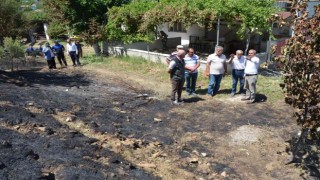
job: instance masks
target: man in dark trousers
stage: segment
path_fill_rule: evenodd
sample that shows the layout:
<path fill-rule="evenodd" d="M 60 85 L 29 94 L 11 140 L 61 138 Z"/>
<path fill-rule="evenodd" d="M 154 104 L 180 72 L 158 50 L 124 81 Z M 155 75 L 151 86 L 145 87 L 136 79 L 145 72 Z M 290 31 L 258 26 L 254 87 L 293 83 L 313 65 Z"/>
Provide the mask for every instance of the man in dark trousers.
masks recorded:
<path fill-rule="evenodd" d="M 185 68 L 185 64 L 184 60 L 185 54 L 185 50 L 181 49 L 180 48 L 177 52 L 176 56 L 170 61 L 168 73 L 170 73 L 170 77 L 172 86 L 171 99 L 173 104 L 179 105 L 183 102 L 181 98 L 182 91 L 184 82 Z M 177 93 L 177 97 L 176 99 L 176 95 Z"/>
<path fill-rule="evenodd" d="M 76 44 L 78 52 L 77 57 L 80 64 L 80 58 L 84 57 L 83 56 L 82 45 L 80 42 L 81 41 L 76 41 Z"/>
<path fill-rule="evenodd" d="M 56 65 L 54 57 L 54 54 L 51 48 L 49 43 L 47 43 L 46 42 L 45 47 L 42 52 L 43 52 L 44 57 L 47 61 L 49 69 L 49 70 L 54 69 L 56 69 Z"/>
<path fill-rule="evenodd" d="M 65 49 L 63 45 L 59 44 L 58 40 L 55 40 L 55 44 L 56 45 L 52 46 L 52 49 L 56 55 L 57 58 L 61 67 L 63 67 L 63 63 L 65 67 L 66 65 L 67 67 L 66 57 L 65 59 L 64 53 Z"/>

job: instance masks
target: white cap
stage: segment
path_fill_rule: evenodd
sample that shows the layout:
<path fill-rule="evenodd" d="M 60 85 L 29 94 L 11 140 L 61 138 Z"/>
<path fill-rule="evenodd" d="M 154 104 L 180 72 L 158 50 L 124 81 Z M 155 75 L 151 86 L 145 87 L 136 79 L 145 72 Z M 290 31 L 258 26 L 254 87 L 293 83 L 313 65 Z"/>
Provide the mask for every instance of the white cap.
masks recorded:
<path fill-rule="evenodd" d="M 177 45 L 176 49 L 177 48 L 178 49 L 182 49 L 185 48 L 181 45 Z"/>

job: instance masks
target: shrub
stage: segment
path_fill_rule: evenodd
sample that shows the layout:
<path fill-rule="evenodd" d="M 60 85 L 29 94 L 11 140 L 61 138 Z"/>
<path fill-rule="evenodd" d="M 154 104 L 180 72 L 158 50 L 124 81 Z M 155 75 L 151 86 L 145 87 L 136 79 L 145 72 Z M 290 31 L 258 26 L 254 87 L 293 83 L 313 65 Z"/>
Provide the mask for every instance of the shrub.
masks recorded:
<path fill-rule="evenodd" d="M 6 54 L 9 60 L 10 62 L 11 60 L 11 71 L 13 71 L 14 61 L 14 59 L 22 57 L 24 57 L 24 48 L 20 43 L 20 41 L 12 39 L 11 37 L 5 37 L 4 40 L 4 50 L 7 51 L 7 54 Z"/>
<path fill-rule="evenodd" d="M 295 108 L 294 114 L 298 125 L 300 125 L 302 132 L 297 140 L 293 139 L 291 149 L 293 155 L 293 160 L 291 161 L 300 165 L 305 169 L 310 171 L 310 175 L 320 177 L 320 161 L 319 157 L 320 151 L 320 83 L 320 60 L 319 43 L 318 41 L 320 29 L 319 23 L 320 13 L 320 4 L 315 7 L 314 17 L 308 18 L 308 13 L 306 1 L 301 1 L 295 0 L 291 11 L 301 15 L 294 19 L 294 36 L 287 40 L 285 46 L 282 50 L 282 55 L 275 59 L 282 65 L 282 69 L 284 73 L 284 83 L 280 85 L 285 91 L 285 102 Z"/>
<path fill-rule="evenodd" d="M 0 45 L 0 58 L 1 60 L 4 55 L 4 50 Z"/>

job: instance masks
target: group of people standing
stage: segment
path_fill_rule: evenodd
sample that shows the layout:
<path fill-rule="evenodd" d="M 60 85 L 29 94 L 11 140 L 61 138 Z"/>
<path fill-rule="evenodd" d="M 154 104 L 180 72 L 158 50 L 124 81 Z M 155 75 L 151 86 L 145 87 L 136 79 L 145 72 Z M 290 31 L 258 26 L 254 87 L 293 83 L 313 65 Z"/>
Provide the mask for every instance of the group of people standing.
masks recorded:
<path fill-rule="evenodd" d="M 218 93 L 223 76 L 227 73 L 227 63 L 231 64 L 232 68 L 232 87 L 230 96 L 235 96 L 238 82 L 240 82 L 240 88 L 238 93 L 245 95 L 241 100 L 247 100 L 248 104 L 256 102 L 256 85 L 258 77 L 259 59 L 256 55 L 256 51 L 252 49 L 249 52 L 247 56 L 243 56 L 243 50 L 237 50 L 235 55 L 231 54 L 228 60 L 223 53 L 223 47 L 216 45 L 214 53 L 208 56 L 206 65 L 205 74 L 209 79 L 208 92 L 207 90 L 208 95 L 213 97 Z M 198 73 L 198 69 L 200 66 L 200 61 L 198 56 L 194 52 L 194 48 L 189 48 L 186 53 L 182 45 L 177 45 L 177 51 L 173 52 L 166 60 L 169 65 L 169 70 L 172 87 L 171 98 L 173 104 L 181 104 L 183 102 L 181 97 L 184 83 L 186 82 L 186 91 L 188 95 L 197 95 L 195 90 Z"/>
<path fill-rule="evenodd" d="M 67 67 L 68 65 L 64 54 L 65 50 L 66 50 L 72 61 L 74 67 L 75 66 L 81 66 L 80 59 L 81 57 L 82 59 L 82 45 L 79 41 L 73 42 L 69 39 L 67 41 L 66 48 L 61 44 L 60 44 L 58 40 L 55 40 L 55 44 L 51 47 L 49 43 L 48 42 L 45 44 L 45 48 L 42 50 L 44 57 L 47 61 L 49 69 L 56 69 L 56 65 L 55 58 L 56 56 L 58 60 L 61 67 Z"/>

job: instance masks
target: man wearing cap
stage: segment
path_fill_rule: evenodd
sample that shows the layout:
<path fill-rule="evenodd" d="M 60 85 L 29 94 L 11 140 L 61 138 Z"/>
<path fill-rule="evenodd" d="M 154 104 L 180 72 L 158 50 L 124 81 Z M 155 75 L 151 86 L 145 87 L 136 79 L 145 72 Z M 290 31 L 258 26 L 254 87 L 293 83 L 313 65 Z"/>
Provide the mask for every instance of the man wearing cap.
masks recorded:
<path fill-rule="evenodd" d="M 244 74 L 245 72 L 245 83 L 246 93 L 246 97 L 245 97 L 240 100 L 249 100 L 248 103 L 249 104 L 254 103 L 256 102 L 255 98 L 256 94 L 256 85 L 258 78 L 258 73 L 259 63 L 260 59 L 256 56 L 256 52 L 254 49 L 250 49 L 252 50 L 249 50 L 248 56 L 246 56 L 246 64 Z"/>
<path fill-rule="evenodd" d="M 208 88 L 208 95 L 215 96 L 219 90 L 221 81 L 224 74 L 225 73 L 227 72 L 226 56 L 223 54 L 222 55 L 223 49 L 224 48 L 220 46 L 216 46 L 215 49 L 215 53 L 212 54 L 208 56 L 207 60 L 206 69 L 206 76 L 209 76 L 210 80 Z"/>
<path fill-rule="evenodd" d="M 169 66 L 168 73 L 170 73 L 170 77 L 172 86 L 171 99 L 173 104 L 179 105 L 179 104 L 183 103 L 182 99 L 181 98 L 184 81 L 185 71 L 185 61 L 184 63 L 185 52 L 183 49 L 179 49 L 177 52 L 177 53 L 172 59 L 170 62 Z M 176 97 L 177 94 L 177 99 Z"/>
<path fill-rule="evenodd" d="M 233 70 L 232 71 L 232 90 L 230 96 L 234 96 L 236 92 L 236 88 L 239 80 L 240 82 L 240 87 L 239 94 L 245 93 L 244 92 L 244 73 L 246 61 L 243 55 L 243 51 L 241 50 L 237 50 L 236 52 L 236 56 L 233 54 L 231 54 L 230 58 L 227 62 L 232 65 Z"/>
<path fill-rule="evenodd" d="M 175 57 L 176 57 L 178 50 L 182 50 L 185 48 L 181 45 L 177 45 L 176 50 L 177 51 L 172 52 L 170 56 L 166 58 L 167 65 L 168 64 L 170 64 L 170 61 Z"/>
<path fill-rule="evenodd" d="M 64 46 L 59 43 L 58 40 L 55 40 L 55 45 L 53 46 L 52 47 L 53 52 L 56 54 L 58 60 L 61 67 L 63 66 L 64 63 L 64 66 L 68 66 L 67 65 L 66 59 L 64 55 L 64 50 L 65 50 Z"/>

